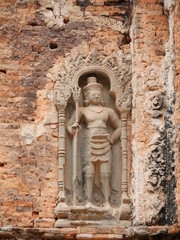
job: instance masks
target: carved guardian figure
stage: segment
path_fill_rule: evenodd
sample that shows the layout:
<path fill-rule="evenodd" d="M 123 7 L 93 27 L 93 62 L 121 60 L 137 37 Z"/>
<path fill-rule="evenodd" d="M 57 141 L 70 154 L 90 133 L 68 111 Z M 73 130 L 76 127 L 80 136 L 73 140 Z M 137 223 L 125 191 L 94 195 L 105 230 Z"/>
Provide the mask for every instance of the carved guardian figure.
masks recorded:
<path fill-rule="evenodd" d="M 88 106 L 79 108 L 78 113 L 78 118 L 75 117 L 76 113 L 74 113 L 68 124 L 67 129 L 71 136 L 74 136 L 77 130 L 75 129 L 80 129 L 81 122 L 85 122 L 85 135 L 83 160 L 82 164 L 83 174 L 85 177 L 85 183 L 84 183 L 87 201 L 86 207 L 92 206 L 92 195 L 94 183 L 98 189 L 101 189 L 104 199 L 103 206 L 109 206 L 110 186 L 111 164 L 112 159 L 111 152 L 111 146 L 119 140 L 121 131 L 121 127 L 120 120 L 114 111 L 114 110 L 102 106 L 102 96 L 103 86 L 99 83 L 97 83 L 96 77 L 88 77 L 87 82 L 87 86 L 84 87 L 83 90 L 85 98 L 85 102 Z M 111 134 L 109 133 L 107 127 L 108 123 L 114 130 Z"/>

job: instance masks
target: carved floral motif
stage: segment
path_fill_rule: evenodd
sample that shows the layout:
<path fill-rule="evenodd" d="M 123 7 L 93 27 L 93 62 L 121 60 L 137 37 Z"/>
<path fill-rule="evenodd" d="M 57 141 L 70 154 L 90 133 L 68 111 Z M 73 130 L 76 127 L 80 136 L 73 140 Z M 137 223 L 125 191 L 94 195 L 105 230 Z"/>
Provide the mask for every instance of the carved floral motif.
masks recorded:
<path fill-rule="evenodd" d="M 163 147 L 158 145 L 155 145 L 152 147 L 153 149 L 150 153 L 148 157 L 149 159 L 149 175 L 147 180 L 152 186 L 154 190 L 154 191 L 163 186 L 164 186 L 165 175 L 166 165 L 163 155 Z"/>
<path fill-rule="evenodd" d="M 163 99 L 163 96 L 161 92 L 152 92 L 154 93 L 149 93 L 150 96 L 148 98 L 145 102 L 144 107 L 145 107 L 145 111 L 149 114 L 154 118 L 158 118 L 158 117 L 162 116 Z"/>
<path fill-rule="evenodd" d="M 153 197 L 152 204 L 155 209 L 154 214 L 149 215 L 149 224 L 154 224 L 158 222 L 161 218 L 164 218 L 164 214 L 163 209 L 165 206 L 165 195 L 164 195 L 166 179 L 166 162 L 164 152 L 165 152 L 166 130 L 161 127 L 159 130 L 159 136 L 150 143 L 149 148 L 145 162 L 145 167 L 146 167 L 145 171 L 146 181 L 146 190 L 150 193 L 151 193 Z"/>
<path fill-rule="evenodd" d="M 163 80 L 161 77 L 161 73 L 158 66 L 152 64 L 151 66 L 147 67 L 145 71 L 143 76 L 144 82 L 144 90 L 146 93 L 146 100 L 144 103 L 144 108 L 145 112 L 149 114 L 153 123 L 157 130 L 154 134 L 150 142 L 145 161 L 145 179 L 146 177 L 145 188 L 148 193 L 149 193 L 151 205 L 153 207 L 153 211 L 146 220 L 148 224 L 156 224 L 160 221 L 164 219 L 165 197 L 166 168 L 166 158 L 165 154 L 166 138 L 166 132 L 162 116 L 163 116 L 164 99 L 163 84 Z"/>

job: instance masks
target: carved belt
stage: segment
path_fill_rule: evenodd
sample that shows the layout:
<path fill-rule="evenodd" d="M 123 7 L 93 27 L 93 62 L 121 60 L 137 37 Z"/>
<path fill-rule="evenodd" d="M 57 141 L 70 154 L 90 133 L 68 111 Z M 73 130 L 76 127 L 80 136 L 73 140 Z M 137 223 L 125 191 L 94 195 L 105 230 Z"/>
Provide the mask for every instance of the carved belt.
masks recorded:
<path fill-rule="evenodd" d="M 99 134 L 97 135 L 92 136 L 91 141 L 91 146 L 92 162 L 103 161 L 108 161 L 107 157 L 104 155 L 110 151 L 111 147 L 109 140 L 109 134 Z M 98 155 L 98 159 L 97 157 Z"/>

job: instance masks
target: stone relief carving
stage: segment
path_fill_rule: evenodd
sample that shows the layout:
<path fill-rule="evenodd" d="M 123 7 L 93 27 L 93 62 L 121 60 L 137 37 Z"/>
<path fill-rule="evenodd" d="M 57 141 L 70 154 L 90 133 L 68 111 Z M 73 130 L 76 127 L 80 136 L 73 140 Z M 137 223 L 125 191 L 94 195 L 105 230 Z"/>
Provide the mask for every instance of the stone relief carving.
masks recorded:
<path fill-rule="evenodd" d="M 162 188 L 164 187 L 165 181 L 165 177 L 166 163 L 164 157 L 163 150 L 166 136 L 165 131 L 161 130 L 160 132 L 160 136 L 157 139 L 153 145 L 150 145 L 150 149 L 148 155 L 148 160 L 147 160 L 149 172 L 148 179 L 147 178 L 148 183 L 150 183 L 152 187 L 149 191 L 155 191 L 161 187 Z"/>
<path fill-rule="evenodd" d="M 51 27 L 59 28 L 63 28 L 65 24 L 65 22 L 68 22 L 69 20 L 70 12 L 75 11 L 74 9 L 73 11 L 73 6 L 72 1 L 68 0 L 60 0 L 62 1 L 54 0 L 38 0 L 39 5 L 40 3 L 41 8 L 39 9 L 40 13 L 42 13 L 44 17 L 45 22 L 46 22 L 48 27 L 53 28 Z M 77 9 L 75 6 L 74 7 L 77 11 Z"/>
<path fill-rule="evenodd" d="M 71 21 L 72 19 L 75 20 L 79 21 L 79 19 L 83 17 L 83 10 L 82 12 L 80 6 L 77 5 L 75 0 L 60 0 L 62 1 L 56 0 L 37 0 L 40 5 L 39 13 L 40 12 L 43 16 L 44 20 L 49 28 L 55 27 L 56 28 L 64 28 L 66 24 L 67 23 Z M 111 18 L 102 15 L 96 16 L 95 16 L 89 12 L 86 15 L 86 19 L 91 20 L 94 26 L 103 27 L 110 28 L 110 29 L 124 33 L 128 33 L 130 24 L 128 18 L 124 21 Z"/>
<path fill-rule="evenodd" d="M 109 57 L 102 59 L 95 48 L 87 57 L 79 55 L 73 58 L 69 55 L 62 64 L 62 62 L 52 70 L 48 77 L 55 81 L 54 94 L 55 104 L 57 108 L 59 121 L 59 149 L 58 153 L 59 167 L 59 203 L 55 210 L 57 217 L 59 218 L 63 217 L 69 220 L 75 220 L 82 219 L 91 220 L 96 219 L 98 215 L 103 219 L 114 218 L 118 219 L 129 220 L 130 216 L 130 201 L 128 196 L 127 173 L 127 118 L 131 108 L 131 69 L 123 63 L 123 59 L 115 54 Z M 112 96 L 115 98 L 115 104 Z"/>
<path fill-rule="evenodd" d="M 151 115 L 151 117 L 156 118 L 160 117 L 161 116 L 162 116 L 163 99 L 163 96 L 161 92 L 157 91 L 158 92 L 154 92 L 148 93 L 148 99 L 146 100 L 144 106 L 145 104 L 145 111 Z"/>
<path fill-rule="evenodd" d="M 84 120 L 85 124 L 83 154 L 82 172 L 85 176 L 85 181 L 86 185 L 84 189 L 86 193 L 87 200 L 86 205 L 88 207 L 93 206 L 93 202 L 92 197 L 93 193 L 93 188 L 97 187 L 99 192 L 103 195 L 104 201 L 103 206 L 109 207 L 110 189 L 111 161 L 112 156 L 111 149 L 112 145 L 116 143 L 119 140 L 121 132 L 121 124 L 119 119 L 114 110 L 102 106 L 102 95 L 103 87 L 99 82 L 98 84 L 95 77 L 88 77 L 87 84 L 83 89 L 85 97 L 85 101 L 86 107 L 82 107 L 78 109 L 78 105 L 76 104 L 76 112 L 71 118 L 68 124 L 67 131 L 68 129 L 69 134 L 73 136 L 73 142 L 76 141 L 73 145 L 73 163 L 78 163 L 75 161 L 77 153 L 77 131 L 80 127 L 81 120 Z M 73 89 L 73 99 L 77 102 L 80 91 L 76 88 L 77 89 Z M 107 124 L 109 123 L 114 130 L 111 134 L 108 131 Z M 99 199 L 94 202 L 100 206 L 101 202 L 100 196 Z M 74 182 L 76 178 L 76 174 L 74 175 Z M 74 195 L 76 191 L 74 188 Z"/>
<path fill-rule="evenodd" d="M 163 209 L 165 208 L 165 195 L 164 195 L 166 179 L 166 161 L 164 155 L 164 150 L 166 138 L 166 134 L 164 129 L 160 129 L 159 132 L 159 136 L 154 142 L 149 145 L 149 151 L 147 155 L 146 162 L 146 186 L 147 191 L 152 194 L 152 198 L 151 202 L 155 209 L 151 213 L 149 216 L 148 223 L 150 224 L 154 224 L 164 218 L 164 213 Z"/>
<path fill-rule="evenodd" d="M 146 155 L 145 160 L 145 175 L 146 179 L 145 186 L 147 193 L 150 193 L 151 205 L 152 209 L 153 209 L 147 218 L 147 224 L 156 224 L 164 218 L 165 198 L 165 192 L 166 170 L 166 162 L 164 152 L 165 152 L 166 138 L 166 131 L 164 125 L 163 119 L 164 105 L 164 97 L 163 86 L 161 82 L 160 72 L 157 66 L 152 65 L 146 69 L 144 75 L 144 83 L 146 94 L 146 99 L 144 103 L 144 109 L 146 113 L 148 113 L 152 120 L 157 131 L 154 134 L 152 138 L 149 143 L 149 148 Z"/>
<path fill-rule="evenodd" d="M 161 72 L 159 71 L 159 67 L 154 64 L 153 64 L 149 66 L 145 69 L 145 71 L 143 75 L 144 83 L 144 87 L 146 91 L 156 91 L 161 89 L 162 91 L 163 87 L 163 83 L 161 79 L 162 78 L 161 76 Z"/>

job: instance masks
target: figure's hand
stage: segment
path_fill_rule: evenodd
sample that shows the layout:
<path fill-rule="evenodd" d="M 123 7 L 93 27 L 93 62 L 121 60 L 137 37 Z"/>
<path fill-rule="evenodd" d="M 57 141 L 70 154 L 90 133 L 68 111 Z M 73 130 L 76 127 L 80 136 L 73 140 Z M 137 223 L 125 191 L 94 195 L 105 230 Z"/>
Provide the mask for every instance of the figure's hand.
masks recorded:
<path fill-rule="evenodd" d="M 73 129 L 77 129 L 80 130 L 81 128 L 81 127 L 78 122 L 76 122 L 71 126 Z"/>
<path fill-rule="evenodd" d="M 111 135 L 110 134 L 107 138 L 111 145 L 113 145 L 114 141 Z"/>
<path fill-rule="evenodd" d="M 77 129 L 78 132 L 81 128 L 81 127 L 78 122 L 75 122 L 74 124 L 68 127 L 68 132 L 72 135 L 74 135 Z"/>

